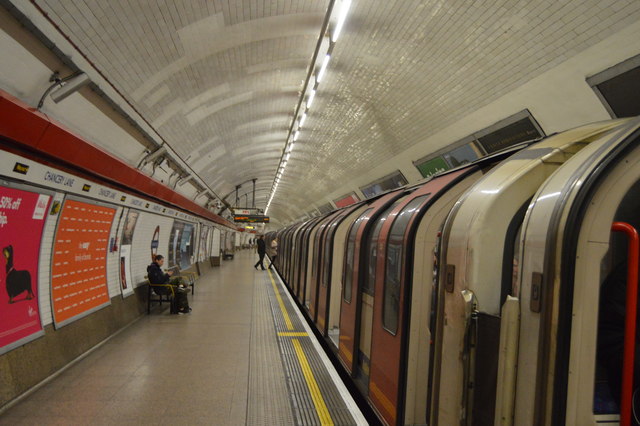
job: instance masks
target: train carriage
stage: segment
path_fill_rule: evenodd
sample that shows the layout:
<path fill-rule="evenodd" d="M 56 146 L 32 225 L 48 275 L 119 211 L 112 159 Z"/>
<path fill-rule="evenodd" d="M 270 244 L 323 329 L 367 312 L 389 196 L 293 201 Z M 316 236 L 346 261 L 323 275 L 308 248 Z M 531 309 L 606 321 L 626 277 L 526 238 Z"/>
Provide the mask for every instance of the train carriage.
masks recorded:
<path fill-rule="evenodd" d="M 508 296 L 512 296 L 514 254 L 520 227 L 529 202 L 542 183 L 577 152 L 615 127 L 615 122 L 602 125 L 586 126 L 548 138 L 517 153 L 500 164 L 466 193 L 450 213 L 444 228 L 440 263 L 447 271 L 440 276 L 441 305 L 438 317 L 436 359 L 432 424 L 494 424 L 495 415 L 501 309 Z"/>
<path fill-rule="evenodd" d="M 627 237 L 611 231 L 613 222 L 624 222 L 627 228 L 637 230 L 640 225 L 638 214 L 640 203 L 640 119 L 615 123 L 616 127 L 593 142 L 544 183 L 538 192 L 523 225 L 522 263 L 516 296 L 520 300 L 521 316 L 518 345 L 509 345 L 513 349 L 528 347 L 530 351 L 518 350 L 518 372 L 515 390 L 514 424 L 576 424 L 617 423 L 620 405 L 607 403 L 613 393 L 622 393 L 622 414 L 627 417 L 623 424 L 630 424 L 632 380 L 628 382 L 627 394 L 612 388 L 612 379 L 603 368 L 602 358 L 598 363 L 598 350 L 616 351 L 598 344 L 598 338 L 608 342 L 610 337 L 598 332 L 600 300 L 616 288 L 603 287 L 603 283 L 616 267 L 627 262 Z M 635 335 L 626 335 L 632 354 L 637 346 Z M 634 277 L 638 276 L 636 251 L 626 266 L 635 264 Z M 633 362 L 622 374 L 633 379 Z M 612 361 L 622 363 L 622 353 L 619 358 Z"/>
<path fill-rule="evenodd" d="M 616 264 L 625 262 L 626 240 L 610 232 L 611 222 L 625 222 L 629 227 L 638 229 L 640 154 L 638 130 L 640 119 L 596 123 L 506 150 L 428 180 L 289 227 L 278 235 L 283 245 L 278 267 L 296 297 L 378 418 L 385 424 L 524 424 L 589 424 L 618 422 L 619 414 L 611 395 L 612 384 L 598 362 L 598 330 L 599 289 Z"/>

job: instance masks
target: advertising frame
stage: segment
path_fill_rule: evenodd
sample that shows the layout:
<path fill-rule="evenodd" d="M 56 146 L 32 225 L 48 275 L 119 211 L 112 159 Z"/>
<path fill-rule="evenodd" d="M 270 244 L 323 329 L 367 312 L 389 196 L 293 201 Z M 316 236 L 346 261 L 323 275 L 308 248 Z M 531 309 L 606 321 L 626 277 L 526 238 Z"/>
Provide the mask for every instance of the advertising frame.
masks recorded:
<path fill-rule="evenodd" d="M 50 284 L 50 298 L 52 322 L 56 330 L 81 319 L 90 315 L 110 305 L 111 305 L 111 295 L 109 292 L 109 277 L 108 258 L 105 258 L 105 277 L 108 300 L 104 303 L 93 307 L 77 315 L 71 317 L 60 322 L 56 321 L 53 285 L 53 278 L 54 256 L 50 256 L 50 273 L 51 277 Z M 116 205 L 91 198 L 87 198 L 70 194 L 67 194 L 62 203 L 60 211 L 57 216 L 57 220 L 54 232 L 54 239 L 58 234 L 62 214 L 66 205 L 67 201 L 72 201 L 81 202 L 87 204 L 94 204 L 103 207 L 114 209 L 114 213 L 109 232 L 109 237 L 113 232 L 113 227 L 116 226 L 116 214 L 121 206 Z M 105 252 L 107 256 L 110 252 L 110 238 L 107 238 Z M 55 248 L 55 240 L 51 250 L 53 252 Z"/>
<path fill-rule="evenodd" d="M 41 194 L 50 196 L 50 198 L 45 215 L 42 231 L 40 235 L 38 254 L 38 258 L 36 263 L 37 279 L 35 283 L 37 290 L 37 296 L 38 312 L 40 324 L 40 330 L 12 342 L 0 348 L 0 355 L 7 353 L 30 342 L 35 340 L 45 335 L 43 316 L 43 308 L 41 299 L 40 284 L 42 278 L 40 273 L 40 269 L 42 264 L 41 259 L 43 255 L 45 235 L 44 230 L 51 220 L 57 220 L 57 218 L 51 218 L 50 211 L 57 192 L 51 189 L 34 184 L 20 182 L 0 176 L 0 185 L 12 189 Z"/>

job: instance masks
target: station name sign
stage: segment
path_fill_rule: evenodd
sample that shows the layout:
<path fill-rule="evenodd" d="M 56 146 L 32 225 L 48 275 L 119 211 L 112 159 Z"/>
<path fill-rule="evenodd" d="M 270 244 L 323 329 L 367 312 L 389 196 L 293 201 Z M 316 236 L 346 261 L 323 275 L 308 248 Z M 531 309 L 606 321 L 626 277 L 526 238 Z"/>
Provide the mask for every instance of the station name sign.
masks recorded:
<path fill-rule="evenodd" d="M 234 222 L 253 223 L 269 223 L 269 216 L 261 215 L 236 215 L 238 214 L 234 215 Z"/>

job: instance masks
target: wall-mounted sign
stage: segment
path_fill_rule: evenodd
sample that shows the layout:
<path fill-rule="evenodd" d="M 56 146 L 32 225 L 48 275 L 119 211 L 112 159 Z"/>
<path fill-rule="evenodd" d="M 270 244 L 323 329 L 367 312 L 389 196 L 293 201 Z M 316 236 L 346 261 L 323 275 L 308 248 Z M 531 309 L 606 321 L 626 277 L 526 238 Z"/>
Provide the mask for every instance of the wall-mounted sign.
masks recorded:
<path fill-rule="evenodd" d="M 14 166 L 13 171 L 20 174 L 26 175 L 29 169 L 29 167 L 28 165 L 17 162 L 16 162 Z"/>
<path fill-rule="evenodd" d="M 234 222 L 251 223 L 269 223 L 269 216 L 259 215 L 234 215 Z"/>
<path fill-rule="evenodd" d="M 450 167 L 443 157 L 439 156 L 438 157 L 432 158 L 423 162 L 415 164 L 416 167 L 425 178 L 440 173 L 449 169 Z"/>

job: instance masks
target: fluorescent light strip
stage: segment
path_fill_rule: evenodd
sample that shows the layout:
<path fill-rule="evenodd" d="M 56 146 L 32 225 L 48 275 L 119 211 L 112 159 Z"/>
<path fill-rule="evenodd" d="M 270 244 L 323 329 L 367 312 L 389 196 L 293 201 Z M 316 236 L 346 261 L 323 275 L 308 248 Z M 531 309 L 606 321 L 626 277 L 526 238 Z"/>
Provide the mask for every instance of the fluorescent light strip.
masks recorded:
<path fill-rule="evenodd" d="M 316 94 L 316 90 L 314 89 L 313 89 L 310 94 L 307 103 L 307 108 L 309 108 L 311 107 Z"/>
<path fill-rule="evenodd" d="M 300 131 L 298 131 L 300 130 L 296 131 L 295 135 L 294 133 L 293 141 L 297 141 L 298 137 L 299 137 Z"/>
<path fill-rule="evenodd" d="M 320 70 L 317 76 L 317 82 L 319 82 L 321 81 L 323 77 L 327 67 L 330 59 L 330 55 L 328 54 L 327 53 L 324 60 Z"/>
<path fill-rule="evenodd" d="M 305 111 L 302 116 L 299 123 L 299 128 L 301 128 L 304 124 L 304 123 L 306 120 L 307 115 Z"/>
<path fill-rule="evenodd" d="M 345 21 L 351 4 L 351 0 L 343 0 L 341 5 L 339 18 L 336 26 L 333 32 L 332 37 L 332 42 L 336 42 L 339 36 Z"/>

